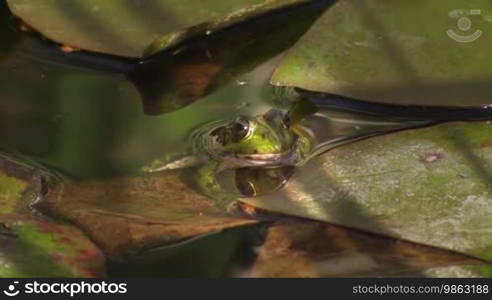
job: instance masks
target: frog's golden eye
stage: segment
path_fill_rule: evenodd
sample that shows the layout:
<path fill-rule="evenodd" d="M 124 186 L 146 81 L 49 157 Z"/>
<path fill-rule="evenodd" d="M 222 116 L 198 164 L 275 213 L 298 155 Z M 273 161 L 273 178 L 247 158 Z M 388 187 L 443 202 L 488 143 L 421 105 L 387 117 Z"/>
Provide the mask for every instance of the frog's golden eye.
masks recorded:
<path fill-rule="evenodd" d="M 248 133 L 250 128 L 249 121 L 245 119 L 241 118 L 237 118 L 232 125 L 231 130 L 232 128 L 232 138 L 233 142 L 238 142 L 240 141 L 247 136 Z"/>

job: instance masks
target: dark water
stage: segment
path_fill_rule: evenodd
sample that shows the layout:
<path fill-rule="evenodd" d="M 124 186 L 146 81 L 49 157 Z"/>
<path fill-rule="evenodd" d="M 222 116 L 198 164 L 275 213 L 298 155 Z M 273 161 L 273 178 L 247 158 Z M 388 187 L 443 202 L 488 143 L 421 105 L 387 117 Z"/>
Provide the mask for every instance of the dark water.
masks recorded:
<path fill-rule="evenodd" d="M 141 97 L 135 85 L 122 74 L 102 71 L 64 57 L 57 46 L 35 34 L 20 32 L 17 22 L 6 11 L 2 1 L 1 32 L 2 47 L 0 53 L 0 151 L 38 163 L 66 177 L 80 179 L 121 176 L 134 173 L 147 163 L 155 159 L 188 152 L 190 148 L 188 135 L 198 127 L 211 121 L 242 115 L 260 114 L 269 109 L 268 101 L 272 94 L 268 79 L 278 58 L 274 58 L 257 67 L 253 71 L 230 78 L 229 83 L 203 99 L 179 110 L 156 116 L 145 115 Z M 110 276 L 141 276 L 206 277 L 230 276 L 251 259 L 253 245 L 261 239 L 262 225 L 245 228 L 235 229 L 162 250 L 156 250 L 128 261 L 110 260 L 108 271 Z"/>

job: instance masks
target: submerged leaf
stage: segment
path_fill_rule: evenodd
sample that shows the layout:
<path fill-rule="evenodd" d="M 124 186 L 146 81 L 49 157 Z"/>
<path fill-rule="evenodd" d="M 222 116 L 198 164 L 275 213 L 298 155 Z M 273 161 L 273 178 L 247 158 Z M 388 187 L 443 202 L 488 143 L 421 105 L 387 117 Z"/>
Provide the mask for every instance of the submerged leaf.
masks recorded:
<path fill-rule="evenodd" d="M 405 240 L 455 251 L 492 261 L 492 175 L 490 171 L 492 163 L 492 125 L 487 122 L 451 123 L 419 129 L 408 130 L 376 137 L 335 148 L 299 168 L 285 187 L 276 194 L 242 200 L 248 204 L 271 211 L 334 223 Z"/>
<path fill-rule="evenodd" d="M 213 200 L 199 194 L 185 184 L 177 172 L 171 172 L 137 177 L 133 177 L 77 182 L 63 182 L 50 191 L 46 199 L 37 205 L 40 209 L 54 215 L 68 219 L 84 230 L 105 252 L 114 256 L 122 256 L 136 253 L 143 250 L 155 247 L 174 244 L 196 236 L 218 232 L 223 229 L 238 226 L 255 223 L 255 220 L 235 217 L 227 213 L 224 208 L 216 207 Z"/>
<path fill-rule="evenodd" d="M 371 0 L 365 1 L 347 0 L 337 2 L 324 13 L 289 53 L 273 75 L 272 84 L 297 87 L 307 90 L 351 97 L 376 102 L 394 104 L 440 106 L 480 106 L 492 104 L 492 62 L 489 49 L 492 37 L 489 31 L 492 18 L 492 2 L 485 0 L 464 1 L 460 0 L 424 0 L 418 1 L 396 0 Z M 449 36 L 453 34 L 469 37 L 468 43 Z M 474 41 L 475 34 L 480 36 Z"/>
<path fill-rule="evenodd" d="M 0 216 L 0 277 L 100 277 L 105 275 L 105 260 L 103 255 L 85 235 L 79 230 L 70 225 L 66 225 L 47 220 L 21 215 Z"/>

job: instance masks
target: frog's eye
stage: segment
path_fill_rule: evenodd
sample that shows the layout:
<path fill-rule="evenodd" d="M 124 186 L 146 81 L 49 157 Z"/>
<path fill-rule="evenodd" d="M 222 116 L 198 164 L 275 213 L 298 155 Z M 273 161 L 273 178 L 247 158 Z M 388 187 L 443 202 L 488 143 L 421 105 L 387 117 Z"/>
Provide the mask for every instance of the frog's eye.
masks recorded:
<path fill-rule="evenodd" d="M 238 142 L 244 138 L 245 137 L 246 137 L 249 131 L 249 122 L 246 120 L 242 118 L 237 118 L 232 125 L 232 136 L 233 142 Z"/>

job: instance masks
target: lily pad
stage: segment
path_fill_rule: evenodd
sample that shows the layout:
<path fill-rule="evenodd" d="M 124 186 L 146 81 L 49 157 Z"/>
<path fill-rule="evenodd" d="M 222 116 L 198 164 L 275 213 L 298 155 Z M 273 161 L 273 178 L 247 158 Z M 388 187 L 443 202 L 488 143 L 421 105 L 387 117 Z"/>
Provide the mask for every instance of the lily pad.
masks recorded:
<path fill-rule="evenodd" d="M 220 207 L 215 206 L 214 200 L 201 195 L 191 188 L 187 186 L 178 172 L 168 172 L 148 175 L 110 179 L 73 182 L 63 182 L 53 188 L 44 200 L 38 203 L 37 208 L 51 215 L 68 219 L 82 229 L 108 254 L 115 256 L 127 256 L 152 248 L 175 244 L 194 237 L 218 232 L 223 229 L 254 223 L 258 221 L 241 217 L 235 217 Z"/>
<path fill-rule="evenodd" d="M 15 161 L 0 155 L 0 277 L 99 277 L 105 275 L 105 259 L 99 250 L 80 230 L 70 225 L 60 223 L 35 214 L 29 207 L 35 201 L 42 197 L 43 185 L 42 175 L 43 171 Z"/>
<path fill-rule="evenodd" d="M 117 0 L 100 1 L 96 0 L 76 0 L 72 1 L 56 0 L 31 1 L 27 0 L 8 0 L 9 7 L 16 16 L 20 17 L 23 21 L 49 38 L 63 44 L 67 44 L 73 47 L 98 52 L 133 57 L 140 57 L 148 45 L 157 38 L 166 35 L 170 35 L 160 41 L 166 41 L 164 47 L 169 47 L 178 43 L 188 36 L 204 35 L 208 32 L 238 23 L 253 17 L 268 13 L 274 10 L 302 3 L 310 2 L 312 0 L 243 0 L 239 1 L 219 0 L 210 1 L 188 0 L 121 1 Z"/>
<path fill-rule="evenodd" d="M 418 1 L 396 0 L 370 0 L 366 1 L 348 0 L 337 2 L 325 12 L 293 48 L 275 72 L 271 80 L 274 85 L 291 86 L 313 91 L 345 96 L 373 102 L 410 105 L 472 107 L 492 104 L 492 62 L 489 49 L 492 39 L 492 2 L 485 0 L 426 0 Z M 463 40 L 455 35 L 465 36 Z"/>
<path fill-rule="evenodd" d="M 323 223 L 292 219 L 288 220 L 278 221 L 268 228 L 264 244 L 258 250 L 258 256 L 252 268 L 247 272 L 246 277 L 368 277 L 372 276 L 397 277 L 405 276 L 420 277 L 482 277 L 487 275 L 479 268 L 486 268 L 491 269 L 491 265 L 465 256 L 434 248 L 386 238 Z"/>
<path fill-rule="evenodd" d="M 371 138 L 336 148 L 312 160 L 297 171 L 285 187 L 276 194 L 242 200 L 249 204 L 266 210 L 338 224 L 387 236 L 454 251 L 492 261 L 492 177 L 490 170 L 492 163 L 492 125 L 488 122 L 450 123 L 424 128 L 404 131 Z"/>

